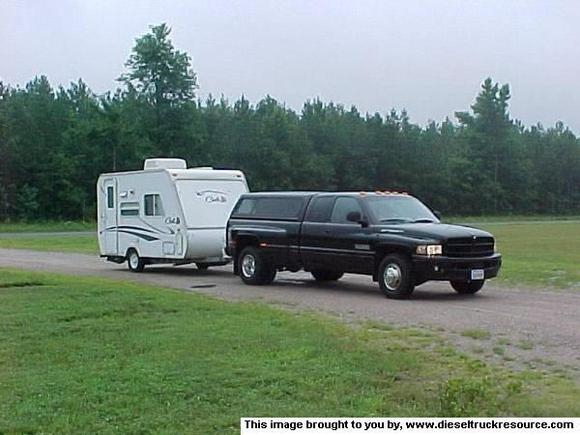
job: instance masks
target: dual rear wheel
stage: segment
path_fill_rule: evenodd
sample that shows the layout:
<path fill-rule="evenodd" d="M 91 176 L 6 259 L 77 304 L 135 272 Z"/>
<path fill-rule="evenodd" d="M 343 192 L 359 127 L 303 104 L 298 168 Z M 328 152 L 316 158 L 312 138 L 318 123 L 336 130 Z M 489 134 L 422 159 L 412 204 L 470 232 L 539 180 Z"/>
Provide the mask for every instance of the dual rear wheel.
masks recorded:
<path fill-rule="evenodd" d="M 271 283 L 274 279 L 277 271 L 275 267 L 268 259 L 264 253 L 254 246 L 248 246 L 243 250 L 238 258 L 238 268 L 241 279 L 244 283 L 252 285 L 263 285 Z"/>
<path fill-rule="evenodd" d="M 254 285 L 261 285 L 270 284 L 275 278 L 277 271 L 275 266 L 261 250 L 253 246 L 244 248 L 238 258 L 238 268 L 239 274 L 244 283 Z M 323 269 L 310 271 L 317 282 L 324 282 L 335 281 L 339 279 L 343 276 L 343 272 Z"/>

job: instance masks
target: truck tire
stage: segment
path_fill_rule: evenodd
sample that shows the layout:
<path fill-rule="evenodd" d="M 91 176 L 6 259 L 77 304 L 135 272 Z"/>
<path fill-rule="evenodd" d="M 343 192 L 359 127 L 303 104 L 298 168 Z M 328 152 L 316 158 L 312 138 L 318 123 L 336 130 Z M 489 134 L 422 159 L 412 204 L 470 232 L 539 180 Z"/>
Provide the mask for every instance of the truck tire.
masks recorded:
<path fill-rule="evenodd" d="M 136 273 L 144 271 L 145 264 L 144 260 L 140 257 L 135 249 L 130 249 L 127 253 L 127 261 L 128 267 L 130 271 Z"/>
<path fill-rule="evenodd" d="M 480 280 L 478 281 L 472 281 L 468 282 L 464 281 L 450 281 L 451 285 L 456 292 L 460 294 L 474 294 L 478 292 L 484 286 L 485 280 Z"/>
<path fill-rule="evenodd" d="M 408 258 L 399 254 L 392 254 L 386 256 L 380 263 L 378 271 L 378 278 L 380 289 L 386 297 L 394 299 L 405 299 L 411 296 L 414 289 L 414 279 L 411 272 L 411 264 Z"/>
<path fill-rule="evenodd" d="M 344 274 L 344 273 L 339 271 L 325 270 L 321 269 L 319 270 L 315 270 L 311 271 L 311 273 L 315 279 L 315 280 L 320 282 L 335 281 L 339 280 Z"/>
<path fill-rule="evenodd" d="M 263 285 L 271 283 L 274 279 L 276 275 L 276 268 L 269 262 L 258 248 L 251 246 L 244 248 L 238 259 L 238 268 L 241 279 L 245 284 L 252 285 Z"/>

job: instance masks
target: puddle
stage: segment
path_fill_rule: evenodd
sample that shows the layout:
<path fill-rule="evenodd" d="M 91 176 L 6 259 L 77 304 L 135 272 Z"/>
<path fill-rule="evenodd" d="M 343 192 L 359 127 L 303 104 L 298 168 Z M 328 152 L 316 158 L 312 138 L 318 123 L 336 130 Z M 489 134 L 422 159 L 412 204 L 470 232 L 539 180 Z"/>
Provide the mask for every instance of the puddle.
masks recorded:
<path fill-rule="evenodd" d="M 211 288 L 216 287 L 216 284 L 201 284 L 197 285 L 194 285 L 189 288 L 196 289 L 207 288 Z"/>

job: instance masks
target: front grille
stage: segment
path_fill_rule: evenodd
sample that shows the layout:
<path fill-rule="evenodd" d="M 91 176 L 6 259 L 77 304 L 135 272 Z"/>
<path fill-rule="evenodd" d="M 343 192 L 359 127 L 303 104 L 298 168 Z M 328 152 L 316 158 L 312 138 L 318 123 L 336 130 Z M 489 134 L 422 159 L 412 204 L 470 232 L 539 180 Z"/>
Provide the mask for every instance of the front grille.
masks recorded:
<path fill-rule="evenodd" d="M 444 247 L 444 255 L 451 257 L 478 257 L 489 256 L 494 253 L 494 239 L 491 237 L 478 237 L 472 238 L 453 238 L 448 240 Z"/>

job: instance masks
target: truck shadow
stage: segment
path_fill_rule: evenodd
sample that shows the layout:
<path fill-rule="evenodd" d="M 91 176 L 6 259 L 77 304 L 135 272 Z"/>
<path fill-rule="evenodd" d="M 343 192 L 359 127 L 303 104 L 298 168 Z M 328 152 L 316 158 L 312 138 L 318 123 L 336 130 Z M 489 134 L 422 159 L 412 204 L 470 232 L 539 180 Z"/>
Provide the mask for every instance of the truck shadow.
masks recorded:
<path fill-rule="evenodd" d="M 389 301 L 381 292 L 376 283 L 356 283 L 345 281 L 326 283 L 322 283 L 309 279 L 303 279 L 284 278 L 276 279 L 271 285 L 272 287 L 285 288 L 291 291 L 312 292 L 313 290 L 322 293 L 326 293 L 330 296 L 363 295 L 374 297 Z M 485 293 L 485 289 L 480 293 L 473 295 L 465 295 L 456 293 L 453 289 L 445 284 L 439 283 L 428 283 L 416 288 L 408 301 L 446 302 L 461 301 L 463 302 L 486 299 L 494 296 Z M 397 301 L 392 300 L 392 302 L 401 302 Z"/>
<path fill-rule="evenodd" d="M 272 284 L 265 286 L 252 286 L 248 288 L 259 289 L 266 289 L 270 291 L 287 291 L 295 293 L 310 293 L 315 292 L 322 296 L 329 297 L 337 297 L 362 296 L 393 303 L 404 302 L 387 299 L 381 292 L 377 283 L 370 280 L 363 282 L 364 278 L 359 276 L 346 276 L 342 280 L 335 282 L 318 282 L 305 274 L 301 277 L 290 273 L 281 273 Z M 192 288 L 207 284 L 207 281 L 195 282 L 195 278 L 216 278 L 215 285 L 227 286 L 233 280 L 238 284 L 242 284 L 240 279 L 233 274 L 231 267 L 217 267 L 204 270 L 197 269 L 193 266 L 159 266 L 147 267 L 143 273 L 158 276 L 164 275 L 192 279 Z M 481 292 L 474 295 L 467 295 L 457 294 L 447 283 L 437 282 L 428 282 L 417 287 L 408 301 L 441 302 L 467 302 L 479 300 L 493 299 L 497 293 L 488 293 L 484 287 Z"/>

